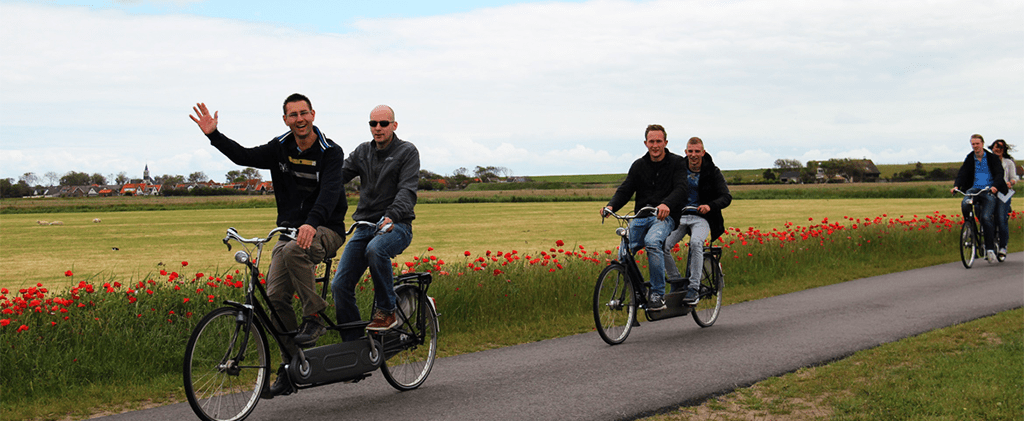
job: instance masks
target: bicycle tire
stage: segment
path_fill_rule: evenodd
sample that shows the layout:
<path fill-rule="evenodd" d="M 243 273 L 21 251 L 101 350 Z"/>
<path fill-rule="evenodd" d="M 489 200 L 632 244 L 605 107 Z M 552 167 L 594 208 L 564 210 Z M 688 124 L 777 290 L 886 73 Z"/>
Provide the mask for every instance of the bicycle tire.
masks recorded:
<path fill-rule="evenodd" d="M 247 417 L 259 401 L 260 393 L 268 381 L 270 373 L 268 349 L 268 342 L 261 324 L 255 319 L 252 324 L 238 323 L 241 310 L 233 307 L 223 307 L 211 311 L 197 324 L 189 338 L 184 355 L 183 374 L 186 397 L 195 414 L 201 419 L 207 421 L 237 421 Z M 243 357 L 237 362 L 232 361 L 245 340 L 244 329 L 245 325 L 250 326 L 248 340 Z"/>
<path fill-rule="evenodd" d="M 615 345 L 623 342 L 628 336 L 632 328 L 636 315 L 637 306 L 633 285 L 624 267 L 620 264 L 611 264 L 602 271 L 595 286 L 593 305 L 594 318 L 597 331 L 603 340 L 610 345 Z"/>
<path fill-rule="evenodd" d="M 703 271 L 699 288 L 699 294 L 700 300 L 694 308 L 691 314 L 695 322 L 703 328 L 712 326 L 719 316 L 722 302 L 724 283 L 724 275 L 721 268 L 720 262 L 718 262 L 710 256 L 705 255 L 703 263 Z"/>
<path fill-rule="evenodd" d="M 965 221 L 962 226 L 959 239 L 959 244 L 961 260 L 963 265 L 966 269 L 970 269 L 977 255 L 976 235 L 974 229 L 973 223 L 969 221 Z"/>
<path fill-rule="evenodd" d="M 425 300 L 430 299 L 421 295 L 419 287 L 411 285 L 401 285 L 396 288 L 396 303 L 402 314 L 410 316 L 402 324 L 386 332 L 383 336 L 383 351 L 386 359 L 381 367 L 383 376 L 390 385 L 401 392 L 417 388 L 425 381 L 431 370 L 435 360 L 437 351 L 438 321 L 435 309 Z M 403 317 L 396 312 L 396 317 Z"/>

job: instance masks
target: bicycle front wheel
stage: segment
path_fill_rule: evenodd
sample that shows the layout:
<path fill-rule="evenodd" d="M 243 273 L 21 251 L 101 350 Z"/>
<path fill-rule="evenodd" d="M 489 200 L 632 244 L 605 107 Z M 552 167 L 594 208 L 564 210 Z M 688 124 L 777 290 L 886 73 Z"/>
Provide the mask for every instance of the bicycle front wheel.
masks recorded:
<path fill-rule="evenodd" d="M 692 315 L 695 322 L 702 327 L 709 327 L 714 324 L 720 313 L 721 308 L 724 283 L 724 275 L 722 272 L 720 263 L 716 261 L 710 256 L 705 256 L 703 263 L 703 272 L 699 288 L 699 296 L 700 300 L 693 310 Z"/>
<path fill-rule="evenodd" d="M 595 288 L 593 303 L 593 309 L 596 328 L 602 339 L 610 345 L 618 344 L 624 341 L 629 334 L 636 316 L 637 305 L 635 301 L 634 289 L 623 266 L 616 263 L 605 268 L 599 276 Z"/>
<path fill-rule="evenodd" d="M 397 304 L 402 314 L 395 313 L 402 321 L 401 325 L 385 333 L 383 346 L 386 359 L 381 368 L 383 376 L 391 386 L 400 391 L 412 390 L 420 386 L 427 378 L 435 361 L 437 349 L 438 321 L 436 312 L 430 304 L 420 299 L 420 288 L 410 285 L 396 288 Z"/>
<path fill-rule="evenodd" d="M 966 268 L 971 268 L 975 259 L 977 247 L 975 240 L 976 236 L 973 224 L 969 221 L 965 221 L 962 227 L 959 239 L 960 252 L 962 264 Z"/>
<path fill-rule="evenodd" d="M 252 323 L 240 322 L 241 311 L 232 307 L 224 307 L 215 310 L 206 315 L 193 330 L 186 347 L 183 370 L 185 392 L 190 405 L 199 418 L 208 421 L 242 420 L 250 414 L 259 400 L 260 393 L 268 380 L 270 371 L 268 353 L 268 343 L 262 327 L 256 320 Z"/>

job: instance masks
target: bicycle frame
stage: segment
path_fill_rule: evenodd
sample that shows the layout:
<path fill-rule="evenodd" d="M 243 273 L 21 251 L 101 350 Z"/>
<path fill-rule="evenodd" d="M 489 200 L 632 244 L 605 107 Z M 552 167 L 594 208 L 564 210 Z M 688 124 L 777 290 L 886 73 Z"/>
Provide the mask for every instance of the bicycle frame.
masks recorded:
<path fill-rule="evenodd" d="M 638 213 L 633 215 L 621 216 L 609 211 L 607 215 L 618 219 L 620 223 L 620 228 L 616 229 L 616 234 L 621 237 L 620 246 L 620 252 L 618 257 L 609 264 L 622 266 L 626 269 L 627 277 L 633 286 L 633 290 L 638 307 L 646 310 L 647 304 L 647 296 L 649 288 L 649 282 L 645 282 L 639 267 L 634 257 L 636 252 L 630 248 L 630 240 L 629 235 L 631 222 L 646 212 L 656 212 L 658 209 L 651 207 L 644 207 L 638 211 Z"/>
<path fill-rule="evenodd" d="M 235 260 L 246 265 L 249 274 L 246 280 L 244 301 L 240 303 L 235 301 L 225 300 L 225 305 L 237 308 L 240 312 L 239 328 L 244 328 L 246 334 L 238 351 L 238 358 L 244 355 L 249 340 L 248 336 L 254 322 L 254 316 L 260 323 L 274 338 L 283 355 L 287 355 L 290 360 L 293 355 L 283 346 L 282 335 L 294 335 L 298 331 L 283 332 L 276 327 L 283 326 L 283 321 L 276 312 L 267 312 L 262 303 L 256 297 L 257 290 L 263 302 L 271 302 L 264 286 L 259 281 L 259 266 L 263 250 L 263 246 L 278 234 L 294 239 L 295 229 L 279 227 L 270 232 L 266 238 L 243 239 L 234 228 L 229 228 L 227 235 L 223 240 L 224 244 L 231 250 L 230 240 L 234 240 L 242 244 L 254 244 L 255 258 L 247 251 L 240 251 L 235 253 Z M 270 321 L 272 316 L 274 322 Z"/>
<path fill-rule="evenodd" d="M 966 199 L 967 205 L 961 232 L 969 225 L 972 236 L 973 246 L 967 243 L 960 237 L 961 259 L 965 268 L 971 268 L 975 259 L 984 257 L 985 251 L 984 234 L 976 221 L 978 213 L 974 199 L 979 195 L 990 194 L 990 187 L 985 187 L 973 193 L 962 191 L 955 187 L 953 191 L 962 194 Z M 967 247 L 973 247 L 974 250 L 970 257 L 965 252 Z M 994 232 L 989 233 L 997 238 L 999 227 L 997 223 Z"/>

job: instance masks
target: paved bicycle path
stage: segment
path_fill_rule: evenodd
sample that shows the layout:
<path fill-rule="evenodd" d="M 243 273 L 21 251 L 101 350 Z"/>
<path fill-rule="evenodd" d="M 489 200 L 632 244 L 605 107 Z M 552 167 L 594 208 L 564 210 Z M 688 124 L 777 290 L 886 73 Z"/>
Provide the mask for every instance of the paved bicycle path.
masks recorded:
<path fill-rule="evenodd" d="M 1024 306 L 1024 253 L 1014 253 L 1002 264 L 992 266 L 981 260 L 970 271 L 954 263 L 852 281 L 724 307 L 720 318 L 712 328 L 700 329 L 689 316 L 645 323 L 634 329 L 623 345 L 607 346 L 595 332 L 440 359 L 422 388 L 401 394 L 390 387 L 378 373 L 358 384 L 339 384 L 304 390 L 294 395 L 261 401 L 248 420 L 531 420 L 627 420 L 665 408 L 671 408 L 804 367 L 845 357 L 853 352 L 939 328 Z M 171 420 L 196 419 L 187 403 L 183 403 L 102 418 L 106 420 Z"/>

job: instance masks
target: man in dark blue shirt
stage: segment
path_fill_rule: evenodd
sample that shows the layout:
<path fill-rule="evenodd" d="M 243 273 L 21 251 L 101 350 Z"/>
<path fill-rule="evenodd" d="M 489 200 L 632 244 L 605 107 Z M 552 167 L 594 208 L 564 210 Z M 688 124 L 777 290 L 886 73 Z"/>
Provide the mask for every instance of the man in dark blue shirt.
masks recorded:
<path fill-rule="evenodd" d="M 968 154 L 958 173 L 952 192 L 956 189 L 970 193 L 976 193 L 985 187 L 990 191 L 976 196 L 973 201 L 979 221 L 981 222 L 986 252 L 986 259 L 990 264 L 998 262 L 995 252 L 995 229 L 997 207 L 995 193 L 1000 192 L 1006 194 L 1008 190 L 1003 174 L 1003 168 L 1000 158 L 994 154 L 985 150 L 983 137 L 979 134 L 973 134 L 970 140 L 972 148 L 972 152 Z M 965 197 L 962 203 L 962 209 L 965 216 L 970 213 L 970 205 Z"/>

